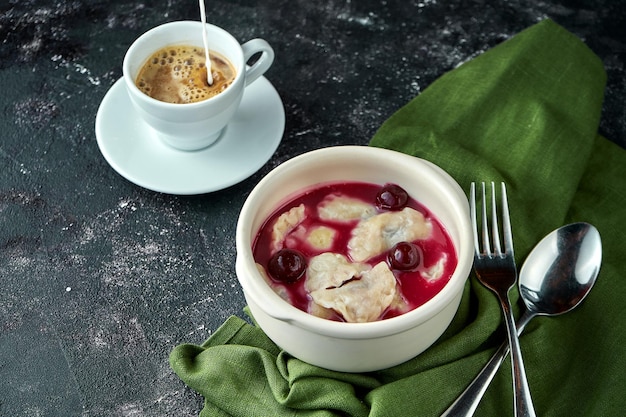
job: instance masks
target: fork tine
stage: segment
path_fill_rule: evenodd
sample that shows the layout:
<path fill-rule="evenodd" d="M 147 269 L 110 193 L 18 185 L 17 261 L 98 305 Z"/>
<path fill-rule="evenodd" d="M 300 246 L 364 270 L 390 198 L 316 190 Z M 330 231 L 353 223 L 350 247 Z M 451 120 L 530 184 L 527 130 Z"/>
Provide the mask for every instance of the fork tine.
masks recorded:
<path fill-rule="evenodd" d="M 497 213 L 496 194 L 495 184 L 492 180 L 491 185 L 491 197 L 492 219 L 492 231 L 493 237 L 494 251 L 496 256 L 501 256 L 502 254 L 500 242 L 499 225 Z"/>
<path fill-rule="evenodd" d="M 487 202 L 485 194 L 485 183 L 483 182 L 481 187 L 482 195 L 482 231 L 483 249 L 483 253 L 491 254 L 491 247 L 487 219 Z"/>
<path fill-rule="evenodd" d="M 476 213 L 476 190 L 475 183 L 472 181 L 470 189 L 470 200 L 469 198 L 470 206 L 470 213 L 473 231 L 473 238 L 475 251 L 475 255 L 480 255 L 480 249 L 478 237 L 478 231 Z"/>
<path fill-rule="evenodd" d="M 502 223 L 501 228 L 503 240 L 500 239 L 500 226 L 498 218 L 498 214 L 495 182 L 491 182 L 491 234 L 492 239 L 490 239 L 490 235 L 487 215 L 488 203 L 485 181 L 481 183 L 481 218 L 480 232 L 481 236 L 479 240 L 479 230 L 476 205 L 476 183 L 472 182 L 470 189 L 470 212 L 472 224 L 474 231 L 474 244 L 476 256 L 483 254 L 501 256 L 508 253 L 513 254 L 513 248 L 511 227 L 506 187 L 504 182 L 501 183 L 501 211 Z M 502 250 L 502 242 L 504 245 L 504 253 Z M 494 252 L 490 251 L 493 245 Z M 480 244 L 482 242 L 482 252 Z"/>
<path fill-rule="evenodd" d="M 514 253 L 512 239 L 512 235 L 507 196 L 506 187 L 504 182 L 501 183 L 502 193 L 502 200 L 503 232 L 505 251 L 513 255 Z"/>

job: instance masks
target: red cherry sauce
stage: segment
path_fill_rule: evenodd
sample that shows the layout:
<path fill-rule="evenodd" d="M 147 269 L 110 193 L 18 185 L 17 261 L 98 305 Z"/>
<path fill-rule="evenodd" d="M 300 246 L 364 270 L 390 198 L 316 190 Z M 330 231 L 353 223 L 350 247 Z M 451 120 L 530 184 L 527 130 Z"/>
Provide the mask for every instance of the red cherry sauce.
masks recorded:
<path fill-rule="evenodd" d="M 357 199 L 370 204 L 376 208 L 377 213 L 390 211 L 377 205 L 377 196 L 383 187 L 375 184 L 356 182 L 339 183 L 322 184 L 307 190 L 281 205 L 266 221 L 258 232 L 253 247 L 254 260 L 268 270 L 268 264 L 271 258 L 272 228 L 277 218 L 286 211 L 301 204 L 305 206 L 306 217 L 300 226 L 307 229 L 319 226 L 326 226 L 337 231 L 331 249 L 318 250 L 302 240 L 286 239 L 285 247 L 299 251 L 307 260 L 324 252 L 340 253 L 349 259 L 347 244 L 351 237 L 351 231 L 359 221 L 343 222 L 321 220 L 317 213 L 317 207 L 330 193 Z M 397 287 L 409 309 L 400 311 L 390 306 L 379 319 L 390 318 L 411 310 L 425 303 L 437 294 L 448 282 L 457 265 L 456 251 L 448 234 L 435 215 L 410 195 L 406 205 L 422 213 L 432 224 L 432 233 L 427 239 L 412 241 L 419 249 L 420 259 L 419 266 L 409 271 L 398 270 L 391 268 L 397 281 Z M 306 312 L 312 299 L 304 288 L 306 273 L 302 278 L 294 282 L 287 283 L 272 279 L 276 284 L 283 286 L 289 294 L 293 305 Z M 423 274 L 443 257 L 447 257 L 441 278 L 431 281 L 426 279 Z M 388 262 L 389 251 L 365 261 L 372 266 L 382 261 Z M 332 319 L 342 321 L 342 317 L 337 313 Z"/>

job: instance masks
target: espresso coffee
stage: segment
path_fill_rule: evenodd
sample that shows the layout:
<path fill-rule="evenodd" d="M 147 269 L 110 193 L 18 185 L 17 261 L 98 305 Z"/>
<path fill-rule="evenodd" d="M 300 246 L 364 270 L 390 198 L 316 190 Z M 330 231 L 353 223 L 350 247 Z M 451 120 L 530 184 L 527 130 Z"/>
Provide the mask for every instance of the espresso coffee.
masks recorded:
<path fill-rule="evenodd" d="M 212 82 L 210 86 L 208 82 L 205 52 L 203 48 L 189 45 L 174 45 L 160 49 L 147 59 L 138 74 L 135 83 L 140 90 L 151 97 L 164 102 L 179 104 L 196 102 L 205 100 L 215 96 L 226 89 L 235 80 L 236 72 L 229 60 L 214 51 L 210 51 Z"/>

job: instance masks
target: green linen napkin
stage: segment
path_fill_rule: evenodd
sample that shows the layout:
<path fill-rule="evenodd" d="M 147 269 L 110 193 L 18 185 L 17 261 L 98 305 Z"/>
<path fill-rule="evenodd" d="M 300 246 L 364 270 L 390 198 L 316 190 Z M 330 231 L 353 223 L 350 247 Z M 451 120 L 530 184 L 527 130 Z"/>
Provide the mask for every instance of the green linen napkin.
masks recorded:
<path fill-rule="evenodd" d="M 579 308 L 559 318 L 536 318 L 520 339 L 537 415 L 545 416 L 622 416 L 626 403 L 622 390 L 626 387 L 626 320 L 622 319 L 626 297 L 626 258 L 621 255 L 624 245 L 620 228 L 626 216 L 626 152 L 597 134 L 605 80 L 602 63 L 580 40 L 550 20 L 545 20 L 441 77 L 388 120 L 376 134 L 369 145 L 393 149 L 430 160 L 444 168 L 467 190 L 471 181 L 503 181 L 507 182 L 517 260 L 519 266 L 534 245 L 554 228 L 575 221 L 588 221 L 598 228 L 603 240 L 604 259 L 599 279 L 592 292 Z M 170 355 L 170 365 L 186 384 L 206 397 L 201 417 L 214 416 L 439 416 L 474 377 L 504 338 L 499 306 L 494 295 L 479 284 L 473 275 L 467 283 L 461 306 L 450 327 L 432 348 L 406 363 L 382 371 L 364 374 L 340 373 L 321 369 L 293 358 L 270 341 L 260 329 L 235 316 L 228 319 L 203 345 L 177 345 Z M 477 411 L 477 416 L 512 416 L 511 366 L 507 359 L 491 385 Z M 511 293 L 519 314 L 520 306 L 516 290 Z"/>

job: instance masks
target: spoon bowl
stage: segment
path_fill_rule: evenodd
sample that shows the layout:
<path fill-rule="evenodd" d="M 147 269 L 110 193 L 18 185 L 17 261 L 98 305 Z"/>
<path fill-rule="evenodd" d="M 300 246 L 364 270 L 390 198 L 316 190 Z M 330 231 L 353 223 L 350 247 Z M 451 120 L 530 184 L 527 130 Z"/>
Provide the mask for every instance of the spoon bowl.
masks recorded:
<path fill-rule="evenodd" d="M 527 258 L 520 272 L 519 284 L 520 294 L 529 312 L 539 315 L 546 315 L 553 316 L 565 313 L 576 307 L 584 299 L 595 282 L 598 275 L 602 257 L 601 239 L 598 230 L 592 225 L 580 222 L 567 225 L 555 230 L 539 242 Z"/>

